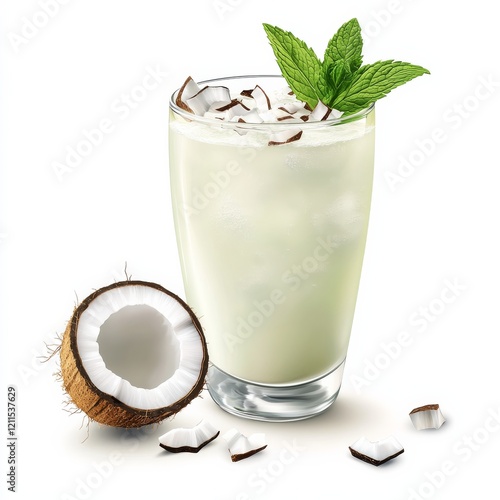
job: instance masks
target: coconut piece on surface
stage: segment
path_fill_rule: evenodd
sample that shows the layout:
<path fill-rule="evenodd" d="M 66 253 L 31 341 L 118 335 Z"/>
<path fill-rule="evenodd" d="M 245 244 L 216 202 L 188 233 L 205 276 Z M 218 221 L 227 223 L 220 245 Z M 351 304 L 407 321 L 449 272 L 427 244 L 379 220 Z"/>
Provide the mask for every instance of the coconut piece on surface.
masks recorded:
<path fill-rule="evenodd" d="M 404 452 L 402 445 L 397 440 L 394 436 L 390 436 L 382 440 L 373 442 L 364 437 L 361 438 L 351 445 L 349 449 L 354 457 L 373 465 L 378 466 L 396 457 Z"/>
<path fill-rule="evenodd" d="M 229 452 L 231 456 L 231 461 L 236 462 L 245 459 L 263 450 L 267 447 L 265 440 L 265 435 L 262 433 L 255 433 L 248 437 L 240 433 L 237 429 L 233 428 L 226 432 L 223 437 L 227 443 Z"/>
<path fill-rule="evenodd" d="M 439 429 L 445 421 L 445 419 L 440 409 L 439 404 L 430 404 L 415 408 L 411 411 L 409 415 L 414 426 L 417 430 L 430 429 Z"/>
<path fill-rule="evenodd" d="M 271 134 L 270 139 L 268 143 L 269 146 L 281 145 L 293 142 L 299 140 L 302 135 L 302 130 L 292 129 L 290 130 L 285 130 Z"/>
<path fill-rule="evenodd" d="M 197 453 L 205 446 L 217 438 L 220 433 L 207 420 L 203 420 L 193 428 L 181 428 L 173 429 L 159 437 L 159 446 L 168 451 L 173 453 L 186 452 Z"/>
<path fill-rule="evenodd" d="M 175 414 L 201 393 L 203 388 L 208 365 L 208 353 L 203 331 L 198 319 L 186 303 L 176 295 L 155 283 L 129 280 L 115 283 L 97 290 L 89 296 L 75 309 L 63 336 L 60 352 L 62 382 L 70 400 L 92 420 L 115 427 L 138 427 L 158 422 Z"/>

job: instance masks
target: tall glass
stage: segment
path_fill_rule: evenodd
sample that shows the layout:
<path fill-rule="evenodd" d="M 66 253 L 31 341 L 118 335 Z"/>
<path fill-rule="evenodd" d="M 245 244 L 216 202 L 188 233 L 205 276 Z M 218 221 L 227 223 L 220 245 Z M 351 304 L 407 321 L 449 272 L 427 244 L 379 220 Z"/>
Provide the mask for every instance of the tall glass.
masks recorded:
<path fill-rule="evenodd" d="M 176 231 L 187 301 L 198 316 L 205 330 L 211 364 L 208 379 L 208 389 L 213 399 L 225 410 L 241 416 L 262 420 L 282 421 L 303 419 L 320 413 L 331 405 L 339 392 L 354 313 L 368 226 L 373 176 L 375 115 L 373 106 L 350 117 L 318 122 L 245 124 L 195 116 L 177 107 L 174 93 L 170 105 L 170 130 L 169 134 L 171 189 Z M 281 76 L 244 76 L 201 82 L 200 85 L 223 85 L 238 93 L 259 84 L 267 93 L 287 87 Z M 268 145 L 275 132 L 295 129 L 303 131 L 300 140 L 280 145 Z"/>

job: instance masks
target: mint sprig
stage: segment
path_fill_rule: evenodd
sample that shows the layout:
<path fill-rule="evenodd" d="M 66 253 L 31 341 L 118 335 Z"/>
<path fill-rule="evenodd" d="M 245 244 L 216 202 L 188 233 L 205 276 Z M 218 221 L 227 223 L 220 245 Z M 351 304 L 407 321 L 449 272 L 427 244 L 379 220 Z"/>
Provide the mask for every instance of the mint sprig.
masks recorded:
<path fill-rule="evenodd" d="M 343 24 L 329 41 L 322 62 L 316 55 L 312 49 L 291 33 L 269 24 L 263 25 L 282 73 L 291 89 L 299 99 L 306 102 L 313 109 L 319 100 L 329 107 L 342 111 L 347 115 L 355 113 L 384 97 L 392 90 L 417 77 L 430 72 L 425 68 L 405 62 L 392 60 L 380 61 L 373 64 L 362 65 L 362 50 L 363 44 L 360 25 L 355 18 Z"/>

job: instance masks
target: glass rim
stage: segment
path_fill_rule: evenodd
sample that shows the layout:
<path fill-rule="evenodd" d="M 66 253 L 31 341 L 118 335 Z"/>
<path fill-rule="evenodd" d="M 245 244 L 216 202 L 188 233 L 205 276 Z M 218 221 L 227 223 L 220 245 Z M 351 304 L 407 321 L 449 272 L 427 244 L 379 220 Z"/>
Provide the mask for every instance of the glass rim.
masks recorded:
<path fill-rule="evenodd" d="M 375 107 L 375 101 L 367 107 L 355 113 L 337 118 L 322 120 L 308 121 L 300 123 L 278 122 L 249 123 L 233 122 L 213 118 L 209 118 L 191 113 L 179 107 L 175 101 L 180 88 L 179 86 L 171 95 L 169 103 L 169 107 L 173 112 L 189 121 L 192 121 L 209 125 L 215 125 L 221 128 L 229 128 L 250 129 L 265 128 L 265 129 L 274 128 L 299 129 L 335 126 L 359 120 L 366 117 Z M 278 79 L 282 79 L 286 85 L 286 80 L 282 75 L 276 74 L 257 74 L 255 75 L 238 75 L 208 79 L 195 82 L 200 86 L 205 85 L 209 85 L 223 81 L 250 79 L 267 79 L 271 78 Z"/>

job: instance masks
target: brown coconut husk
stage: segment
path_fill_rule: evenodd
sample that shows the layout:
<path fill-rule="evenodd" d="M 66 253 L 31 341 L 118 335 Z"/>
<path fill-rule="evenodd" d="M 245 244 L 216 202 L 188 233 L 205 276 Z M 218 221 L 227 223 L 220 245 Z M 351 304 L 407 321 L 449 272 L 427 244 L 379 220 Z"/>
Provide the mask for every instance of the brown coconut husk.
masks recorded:
<path fill-rule="evenodd" d="M 60 350 L 61 376 L 64 388 L 72 403 L 86 414 L 91 420 L 114 427 L 134 428 L 159 422 L 177 413 L 199 395 L 203 388 L 208 367 L 208 355 L 205 337 L 199 320 L 187 304 L 179 297 L 156 283 L 128 280 L 115 283 L 97 290 L 89 296 L 75 309 L 64 333 Z M 96 297 L 110 290 L 121 287 L 134 285 L 147 286 L 160 291 L 174 298 L 188 313 L 202 341 L 203 357 L 197 382 L 185 396 L 171 405 L 166 407 L 151 409 L 138 409 L 125 404 L 114 397 L 103 392 L 94 385 L 85 370 L 77 347 L 77 333 L 80 317 Z"/>

